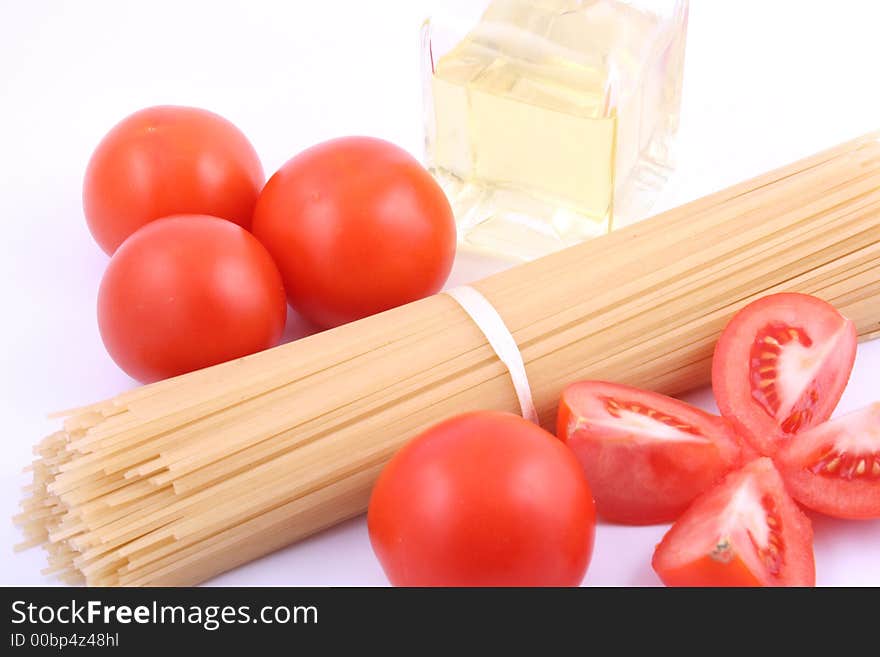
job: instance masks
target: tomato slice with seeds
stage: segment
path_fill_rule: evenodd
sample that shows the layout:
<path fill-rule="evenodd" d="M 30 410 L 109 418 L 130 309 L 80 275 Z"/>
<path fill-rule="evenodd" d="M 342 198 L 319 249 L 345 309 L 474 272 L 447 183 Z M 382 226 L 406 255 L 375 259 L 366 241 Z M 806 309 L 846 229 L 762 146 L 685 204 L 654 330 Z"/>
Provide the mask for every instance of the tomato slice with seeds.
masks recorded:
<path fill-rule="evenodd" d="M 782 293 L 768 296 L 751 303 L 738 312 L 724 330 L 716 346 L 712 366 L 712 386 L 720 411 L 759 452 L 770 457 L 793 436 L 828 419 L 839 401 L 851 372 L 856 352 L 857 338 L 855 326 L 828 303 L 812 296 L 793 293 Z"/>
<path fill-rule="evenodd" d="M 831 420 L 807 431 L 800 433 L 796 441 L 790 441 L 777 454 L 776 462 L 792 495 L 805 506 L 828 515 L 844 518 L 880 518 L 880 403 L 875 403 L 865 408 Z"/>
<path fill-rule="evenodd" d="M 699 497 L 666 534 L 655 550 L 652 566 L 666 586 L 815 586 L 815 576 L 811 522 L 786 492 L 782 479 L 769 458 L 762 457 L 729 474 L 721 484 Z"/>
<path fill-rule="evenodd" d="M 586 380 L 569 386 L 563 392 L 558 412 L 557 434 L 576 454 L 585 472 L 595 499 L 598 513 L 608 520 L 628 524 L 649 524 L 672 521 L 680 515 L 694 499 L 743 462 L 743 445 L 727 421 L 671 397 L 618 384 Z"/>

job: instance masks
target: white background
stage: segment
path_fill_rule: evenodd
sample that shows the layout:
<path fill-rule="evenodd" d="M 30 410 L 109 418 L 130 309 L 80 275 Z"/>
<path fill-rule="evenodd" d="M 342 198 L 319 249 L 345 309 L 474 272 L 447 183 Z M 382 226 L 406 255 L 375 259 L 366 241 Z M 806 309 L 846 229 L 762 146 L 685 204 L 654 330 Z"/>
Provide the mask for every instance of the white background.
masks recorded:
<path fill-rule="evenodd" d="M 32 443 L 56 427 L 46 413 L 108 397 L 134 385 L 106 356 L 95 325 L 95 296 L 106 258 L 91 240 L 79 205 L 82 173 L 93 147 L 115 122 L 140 107 L 163 103 L 198 105 L 216 111 L 236 123 L 252 140 L 269 174 L 302 148 L 329 137 L 357 133 L 385 137 L 420 155 L 421 149 L 418 31 L 429 2 L 375 0 L 195 2 L 180 0 L 119 1 L 0 0 L 0 373 L 0 414 L 4 426 L 0 454 L 0 584 L 40 584 L 43 554 L 37 549 L 13 556 L 10 547 L 19 538 L 7 519 L 14 513 Z M 735 2 L 692 1 L 678 170 L 657 208 L 673 206 L 880 126 L 879 39 L 880 9 L 873 0 L 826 2 L 739 0 Z M 357 519 L 213 580 L 212 584 L 381 585 L 387 583 L 370 549 L 364 519 Z M 880 585 L 880 521 L 855 523 L 815 518 L 818 583 Z M 626 528 L 600 525 L 587 585 L 650 585 L 659 583 L 649 566 L 652 550 L 666 527 Z M 880 341 L 860 346 L 856 368 L 839 413 L 880 398 Z M 491 268 L 487 264 L 458 262 L 452 281 L 466 281 Z M 702 390 L 691 398 L 712 409 L 711 395 Z"/>

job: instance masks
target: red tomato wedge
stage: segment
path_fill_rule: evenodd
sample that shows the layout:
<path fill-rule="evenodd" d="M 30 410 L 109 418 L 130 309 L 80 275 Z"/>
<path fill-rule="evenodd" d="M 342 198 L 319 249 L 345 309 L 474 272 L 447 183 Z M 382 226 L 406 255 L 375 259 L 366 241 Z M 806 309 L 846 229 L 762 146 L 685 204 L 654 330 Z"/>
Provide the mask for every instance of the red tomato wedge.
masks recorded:
<path fill-rule="evenodd" d="M 699 497 L 672 527 L 656 548 L 652 563 L 654 569 L 667 586 L 815 586 L 815 576 L 811 523 L 786 491 L 782 479 L 769 458 L 761 457 L 727 476 L 721 484 Z"/>
<path fill-rule="evenodd" d="M 828 515 L 844 518 L 880 518 L 880 403 L 875 403 L 865 408 L 834 419 L 799 434 L 797 440 L 788 443 L 778 452 L 776 462 L 792 496 L 805 506 Z"/>
<path fill-rule="evenodd" d="M 855 326 L 827 303 L 817 298 L 801 294 L 783 293 L 765 297 L 746 306 L 735 315 L 723 332 L 715 348 L 712 370 L 712 387 L 721 413 L 732 422 L 741 435 L 763 454 L 771 456 L 795 434 L 821 423 L 830 417 L 842 394 L 851 372 L 856 352 L 857 336 Z"/>
<path fill-rule="evenodd" d="M 564 391 L 560 402 L 556 433 L 576 454 L 584 470 L 593 492 L 599 514 L 610 521 L 629 524 L 653 524 L 675 520 L 697 496 L 712 487 L 728 472 L 742 465 L 742 444 L 727 421 L 671 397 L 622 385 L 596 381 L 585 381 L 570 385 Z"/>

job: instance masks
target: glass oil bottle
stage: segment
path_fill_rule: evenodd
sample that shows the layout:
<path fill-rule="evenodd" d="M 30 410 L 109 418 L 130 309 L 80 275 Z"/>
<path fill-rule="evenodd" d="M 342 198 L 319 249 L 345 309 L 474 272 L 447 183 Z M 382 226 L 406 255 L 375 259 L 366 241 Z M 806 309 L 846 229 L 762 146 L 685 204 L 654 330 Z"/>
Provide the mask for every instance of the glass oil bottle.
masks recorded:
<path fill-rule="evenodd" d="M 672 169 L 671 144 L 678 127 L 688 9 L 688 0 L 500 0 L 460 3 L 455 12 L 446 1 L 446 9 L 423 24 L 422 41 L 427 165 L 445 189 L 455 211 L 461 247 L 513 260 L 528 260 L 596 236 L 642 217 Z"/>

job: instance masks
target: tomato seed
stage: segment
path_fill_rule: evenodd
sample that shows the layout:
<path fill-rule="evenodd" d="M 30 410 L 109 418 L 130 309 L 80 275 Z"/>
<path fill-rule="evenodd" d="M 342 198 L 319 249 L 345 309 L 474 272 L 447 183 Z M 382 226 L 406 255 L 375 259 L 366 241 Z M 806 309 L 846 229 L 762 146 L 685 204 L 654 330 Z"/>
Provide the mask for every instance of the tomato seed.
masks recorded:
<path fill-rule="evenodd" d="M 851 455 L 830 450 L 805 469 L 816 475 L 833 475 L 843 479 L 852 479 L 858 477 L 867 476 L 871 478 L 880 478 L 880 457 L 872 455 Z"/>
<path fill-rule="evenodd" d="M 645 416 L 662 423 L 687 433 L 698 436 L 704 435 L 699 429 L 676 418 L 659 412 L 654 409 L 635 402 L 624 402 L 608 397 L 601 397 L 600 399 L 604 404 L 607 412 L 614 417 L 619 418 L 621 409 Z"/>

